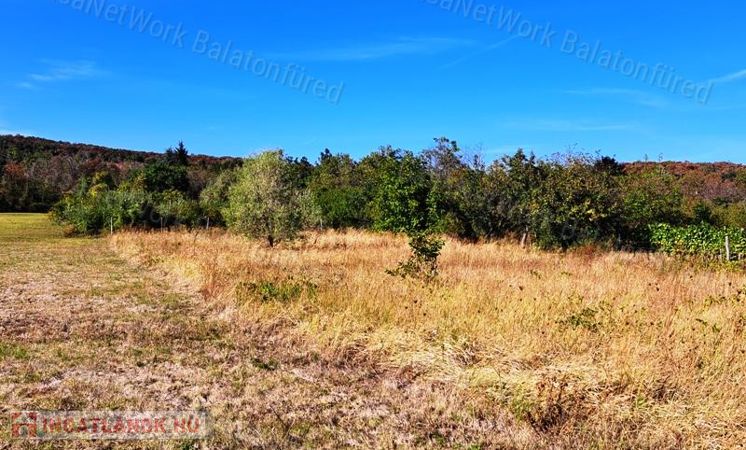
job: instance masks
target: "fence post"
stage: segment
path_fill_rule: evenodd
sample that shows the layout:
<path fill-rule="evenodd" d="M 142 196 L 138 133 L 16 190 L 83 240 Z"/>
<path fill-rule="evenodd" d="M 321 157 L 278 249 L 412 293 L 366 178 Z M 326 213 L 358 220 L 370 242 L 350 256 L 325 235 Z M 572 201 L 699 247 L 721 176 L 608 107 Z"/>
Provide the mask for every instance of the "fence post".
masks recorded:
<path fill-rule="evenodd" d="M 728 235 L 726 235 L 725 240 L 726 259 L 729 263 L 731 259 L 731 257 L 730 240 Z"/>

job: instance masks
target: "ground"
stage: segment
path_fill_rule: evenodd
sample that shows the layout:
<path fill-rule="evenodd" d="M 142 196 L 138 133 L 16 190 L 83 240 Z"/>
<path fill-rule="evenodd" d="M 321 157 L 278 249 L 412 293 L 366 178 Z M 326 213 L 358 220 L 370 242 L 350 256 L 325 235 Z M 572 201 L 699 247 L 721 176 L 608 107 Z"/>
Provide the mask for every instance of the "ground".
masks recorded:
<path fill-rule="evenodd" d="M 386 271 L 408 256 L 406 242 L 402 237 L 354 231 L 317 233 L 275 248 L 221 231 L 129 232 L 97 238 L 67 238 L 42 215 L 0 215 L 0 413 L 5 421 L 11 410 L 207 411 L 214 419 L 214 431 L 208 441 L 122 444 L 126 448 L 520 448 L 676 449 L 683 448 L 739 448 L 746 440 L 746 276 L 740 267 L 714 266 L 649 254 L 611 253 L 589 247 L 568 253 L 546 253 L 505 242 L 470 244 L 449 240 L 440 259 L 440 276 L 431 283 L 391 276 Z M 8 425 L 0 427 L 0 448 L 40 448 L 27 442 L 8 441 Z M 48 443 L 49 448 L 110 448 L 106 442 Z"/>
<path fill-rule="evenodd" d="M 275 340 L 270 332 L 235 323 L 228 314 L 205 303 L 201 295 L 162 272 L 127 261 L 112 250 L 106 238 L 67 238 L 42 215 L 0 215 L 0 413 L 3 417 L 0 433 L 0 448 L 98 448 L 110 445 L 96 442 L 54 443 L 38 446 L 9 439 L 8 412 L 15 410 L 108 410 L 133 411 L 206 410 L 214 417 L 215 429 L 208 442 L 122 443 L 126 448 L 242 448 L 443 447 L 478 448 L 483 445 L 514 447 L 537 441 L 534 433 L 498 410 L 480 411 L 479 401 L 471 403 L 451 386 L 417 382 L 409 372 L 382 370 L 374 364 L 330 365 L 308 349 Z"/>

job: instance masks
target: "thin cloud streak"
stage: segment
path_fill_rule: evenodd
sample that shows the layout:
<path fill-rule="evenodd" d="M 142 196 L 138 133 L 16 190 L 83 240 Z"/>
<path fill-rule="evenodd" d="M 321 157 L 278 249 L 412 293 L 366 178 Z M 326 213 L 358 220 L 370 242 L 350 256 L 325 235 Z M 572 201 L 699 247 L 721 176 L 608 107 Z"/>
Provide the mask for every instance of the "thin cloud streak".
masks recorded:
<path fill-rule="evenodd" d="M 397 56 L 432 55 L 458 48 L 469 47 L 475 45 L 474 41 L 463 39 L 429 37 L 424 38 L 403 37 L 394 41 L 375 44 L 362 44 L 354 46 L 286 53 L 276 53 L 268 55 L 273 59 L 313 62 L 354 62 L 378 60 Z"/>
<path fill-rule="evenodd" d="M 483 49 L 457 59 L 440 67 L 441 70 L 449 68 L 455 66 L 471 59 L 477 57 L 504 46 L 516 39 L 521 37 L 517 35 L 515 35 L 490 45 Z"/>
<path fill-rule="evenodd" d="M 732 73 L 716 78 L 709 80 L 709 82 L 716 84 L 724 84 L 738 81 L 746 79 L 746 69 Z"/>
<path fill-rule="evenodd" d="M 96 63 L 92 61 L 69 61 L 43 60 L 42 63 L 49 67 L 46 71 L 39 73 L 32 73 L 27 76 L 27 80 L 18 83 L 17 86 L 24 89 L 36 89 L 40 84 L 96 78 L 107 73 L 98 68 Z"/>
<path fill-rule="evenodd" d="M 561 92 L 568 95 L 585 96 L 616 97 L 632 103 L 654 108 L 664 108 L 670 105 L 670 102 L 660 96 L 654 95 L 638 90 L 618 88 L 589 88 L 591 89 L 566 90 Z"/>
<path fill-rule="evenodd" d="M 632 123 L 604 123 L 585 120 L 544 119 L 543 119 L 530 119 L 526 120 L 515 120 L 502 123 L 504 127 L 527 131 L 560 132 L 574 132 L 631 131 L 639 129 L 638 124 Z"/>

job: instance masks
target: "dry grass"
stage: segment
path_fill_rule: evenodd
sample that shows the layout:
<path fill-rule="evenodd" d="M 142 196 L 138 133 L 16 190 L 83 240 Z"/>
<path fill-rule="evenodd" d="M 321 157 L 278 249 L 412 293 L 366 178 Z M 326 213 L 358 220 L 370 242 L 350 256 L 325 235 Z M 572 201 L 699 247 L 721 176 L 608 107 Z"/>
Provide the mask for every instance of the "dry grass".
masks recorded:
<path fill-rule="evenodd" d="M 44 448 L 219 449 L 344 448 L 535 448 L 543 444 L 542 437 L 480 394 L 473 394 L 449 383 L 434 383 L 410 369 L 387 370 L 369 361 L 358 364 L 334 364 L 346 359 L 340 354 L 335 361 L 316 351 L 290 323 L 280 320 L 252 321 L 247 313 L 253 300 L 246 296 L 240 309 L 228 294 L 229 308 L 218 297 L 217 277 L 209 301 L 172 275 L 188 265 L 176 263 L 178 242 L 192 242 L 189 235 L 122 235 L 112 241 L 121 251 L 136 251 L 144 245 L 137 257 L 150 263 L 145 266 L 128 262 L 109 248 L 107 239 L 67 239 L 41 215 L 0 215 L 0 449 Z M 208 412 L 214 420 L 214 432 L 207 441 L 135 442 L 120 444 L 93 441 L 36 443 L 9 440 L 8 411 L 36 409 L 48 410 L 135 411 L 199 410 Z M 267 288 L 258 292 L 294 303 L 298 288 Z M 193 283 L 203 269 L 193 264 Z M 159 268 L 172 267 L 171 277 Z"/>
<path fill-rule="evenodd" d="M 441 260 L 442 276 L 437 284 L 426 286 L 384 274 L 408 254 L 404 240 L 391 236 L 352 232 L 314 235 L 303 242 L 273 250 L 242 238 L 220 233 L 124 233 L 111 238 L 110 243 L 119 253 L 145 264 L 167 269 L 172 275 L 191 282 L 220 315 L 259 335 L 276 348 L 300 348 L 334 368 L 372 367 L 379 374 L 395 373 L 423 389 L 448 388 L 467 410 L 470 420 L 486 411 L 505 410 L 532 431 L 528 437 L 506 439 L 510 446 L 550 446 L 566 448 L 736 448 L 746 441 L 746 279 L 743 273 L 694 267 L 662 256 L 582 252 L 565 255 L 528 251 L 506 243 L 470 245 L 449 241 Z M 432 396 L 414 393 L 414 403 L 432 401 Z M 485 436 L 485 446 L 499 445 Z M 454 440 L 445 435 L 444 444 L 454 445 Z"/>

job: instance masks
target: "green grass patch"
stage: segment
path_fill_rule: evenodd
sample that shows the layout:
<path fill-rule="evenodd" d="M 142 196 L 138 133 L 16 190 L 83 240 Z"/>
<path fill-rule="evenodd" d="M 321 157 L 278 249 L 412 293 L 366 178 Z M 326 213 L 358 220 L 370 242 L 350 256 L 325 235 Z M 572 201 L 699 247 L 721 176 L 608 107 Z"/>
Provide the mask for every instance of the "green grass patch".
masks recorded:
<path fill-rule="evenodd" d="M 0 342 L 0 360 L 10 359 L 23 360 L 29 360 L 29 354 L 28 350 L 24 347 L 16 344 L 4 342 Z"/>

